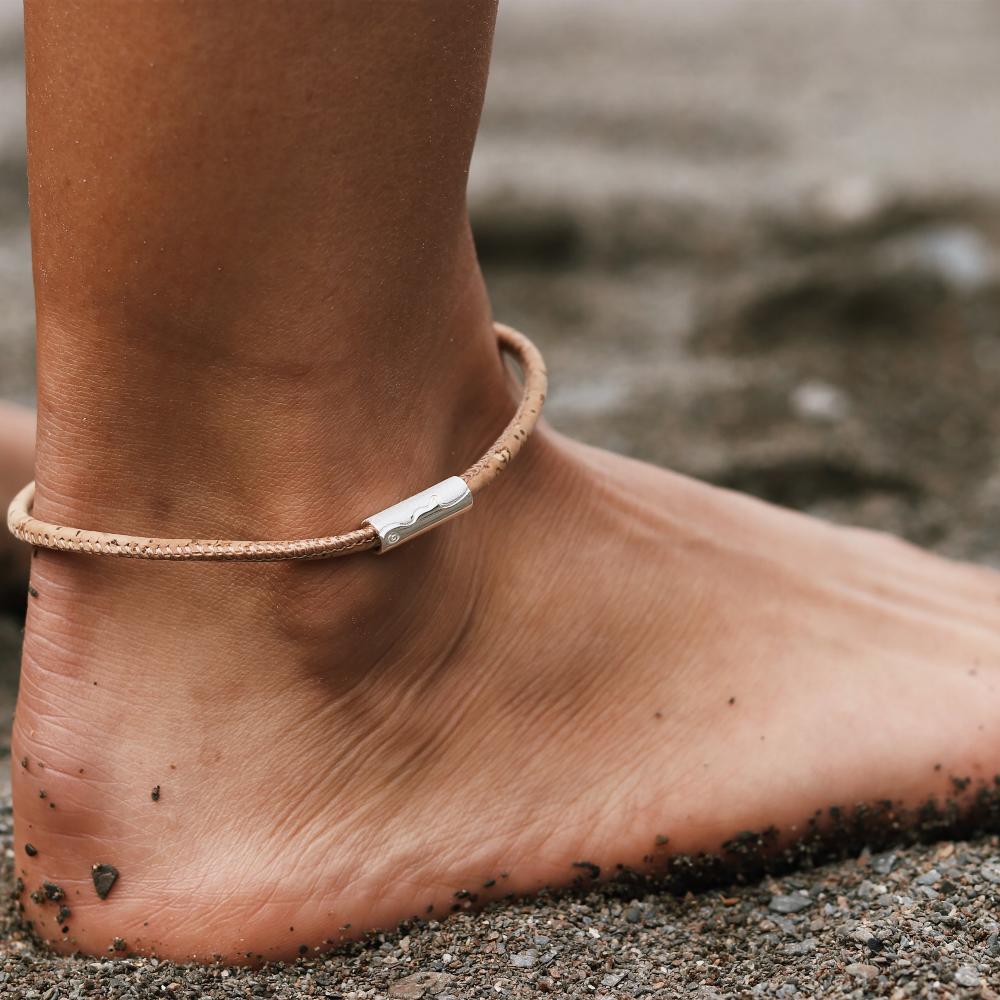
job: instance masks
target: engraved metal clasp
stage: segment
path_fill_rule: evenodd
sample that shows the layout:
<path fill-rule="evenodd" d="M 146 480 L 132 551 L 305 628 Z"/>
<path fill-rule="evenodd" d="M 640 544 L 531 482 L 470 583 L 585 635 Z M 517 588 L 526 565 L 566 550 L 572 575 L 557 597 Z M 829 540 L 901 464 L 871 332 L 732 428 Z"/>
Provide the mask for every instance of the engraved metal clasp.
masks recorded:
<path fill-rule="evenodd" d="M 456 476 L 443 481 L 384 510 L 366 518 L 363 523 L 370 524 L 378 533 L 380 544 L 377 552 L 381 554 L 427 531 L 444 521 L 460 514 L 472 506 L 473 496 L 464 480 Z"/>

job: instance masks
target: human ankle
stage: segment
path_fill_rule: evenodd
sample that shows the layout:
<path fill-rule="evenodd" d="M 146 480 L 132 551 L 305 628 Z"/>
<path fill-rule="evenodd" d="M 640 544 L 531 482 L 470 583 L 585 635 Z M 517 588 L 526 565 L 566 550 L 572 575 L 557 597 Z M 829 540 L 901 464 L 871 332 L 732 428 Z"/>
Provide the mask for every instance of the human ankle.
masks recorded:
<path fill-rule="evenodd" d="M 41 350 L 37 511 L 41 517 L 87 526 L 153 534 L 280 538 L 332 533 L 356 527 L 363 517 L 466 467 L 494 437 L 513 409 L 490 324 L 488 303 L 473 261 L 454 282 L 453 296 L 432 313 L 417 309 L 396 318 L 374 309 L 369 319 L 328 313 L 329 335 L 282 329 L 260 349 L 231 349 L 200 357 L 200 347 L 180 337 L 180 346 L 162 332 L 173 320 L 151 313 L 142 322 L 162 328 L 153 342 L 142 342 L 117 357 L 93 378 L 69 380 L 64 366 L 93 372 L 91 350 L 103 334 L 90 326 L 82 337 L 70 338 L 76 327 L 54 309 L 40 310 L 40 340 L 60 344 L 59 368 L 46 361 L 53 351 Z M 239 344 L 244 328 L 239 320 L 222 337 L 224 343 Z M 307 325 L 318 322 L 315 313 L 300 319 Z"/>
<path fill-rule="evenodd" d="M 41 517 L 82 527 L 162 535 L 259 538 L 292 538 L 350 530 L 364 517 L 467 467 L 493 441 L 513 409 L 478 271 L 470 271 L 449 310 L 414 324 L 412 342 L 403 343 L 398 366 L 379 377 L 362 354 L 347 368 L 256 359 L 253 376 L 263 384 L 261 398 L 241 384 L 238 391 L 195 369 L 183 392 L 197 401 L 176 412 L 172 390 L 183 370 L 152 377 L 150 358 L 142 358 L 135 381 L 118 378 L 105 393 L 83 392 L 64 378 L 56 395 L 42 378 L 42 429 L 36 510 Z M 219 634 L 253 630 L 268 621 L 283 635 L 282 669 L 294 673 L 300 646 L 335 658 L 342 681 L 360 677 L 401 634 L 442 647 L 456 632 L 475 593 L 473 552 L 482 540 L 471 519 L 462 519 L 459 531 L 439 532 L 385 561 L 368 558 L 238 568 L 128 567 L 117 561 L 40 553 L 35 572 L 42 596 L 28 625 L 31 633 L 60 627 L 60 621 L 112 620 L 148 636 L 151 662 L 157 662 L 157 639 L 203 604 L 203 586 L 233 598 L 215 611 L 226 621 Z M 109 634 L 79 627 L 71 638 L 72 660 L 103 658 L 109 670 L 130 671 L 128 657 L 109 658 Z M 438 582 L 432 592 L 425 584 L 431 571 Z M 119 441 L 109 431 L 124 427 Z M 164 363 L 184 369 L 175 358 Z M 246 372 L 245 357 L 235 367 Z M 168 661 L 156 668 L 177 669 Z"/>

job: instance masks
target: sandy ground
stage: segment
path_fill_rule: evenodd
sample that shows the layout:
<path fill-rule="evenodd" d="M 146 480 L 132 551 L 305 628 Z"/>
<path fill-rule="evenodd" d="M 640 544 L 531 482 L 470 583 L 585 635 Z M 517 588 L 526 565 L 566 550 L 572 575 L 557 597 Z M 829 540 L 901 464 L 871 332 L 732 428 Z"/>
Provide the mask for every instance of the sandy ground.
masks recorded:
<path fill-rule="evenodd" d="M 823 516 L 892 530 L 940 550 L 1000 566 L 1000 133 L 1000 6 L 988 0 L 881 2 L 870 0 L 637 0 L 611 5 L 593 0 L 505 0 L 481 139 L 473 165 L 470 202 L 498 316 L 529 330 L 546 352 L 554 382 L 549 409 L 554 424 L 585 439 Z M 904 851 L 892 862 L 867 856 L 781 880 L 680 899 L 661 894 L 631 900 L 614 891 L 506 906 L 374 940 L 344 956 L 258 973 L 198 972 L 133 960 L 45 961 L 9 927 L 0 937 L 0 997 L 418 997 L 518 996 L 545 991 L 564 996 L 993 996 L 1000 988 L 997 928 L 1000 845 L 988 836 Z M 32 398 L 32 310 L 26 220 L 18 6 L 0 0 L 0 396 Z M 17 620 L 0 615 L 0 716 L 9 717 L 16 680 Z"/>
<path fill-rule="evenodd" d="M 995 998 L 1000 984 L 1000 932 L 997 909 L 1000 898 L 1000 842 L 994 837 L 971 843 L 951 843 L 871 855 L 792 876 L 686 897 L 604 891 L 496 905 L 481 913 L 460 913 L 447 921 L 404 927 L 332 956 L 308 956 L 291 965 L 253 971 L 187 967 L 110 955 L 103 959 L 51 959 L 14 935 L 0 955 L 0 995 L 47 1000 L 79 997 L 204 1000 L 227 998 L 382 998 L 456 1000 L 547 995 L 578 998 L 861 997 L 865 996 Z"/>

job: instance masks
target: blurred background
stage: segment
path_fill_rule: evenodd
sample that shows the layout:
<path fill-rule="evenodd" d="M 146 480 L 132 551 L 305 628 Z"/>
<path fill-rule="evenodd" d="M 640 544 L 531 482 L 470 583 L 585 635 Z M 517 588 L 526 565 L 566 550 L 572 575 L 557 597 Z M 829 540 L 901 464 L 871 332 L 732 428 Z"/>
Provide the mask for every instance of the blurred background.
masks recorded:
<path fill-rule="evenodd" d="M 498 317 L 527 330 L 547 354 L 553 384 L 548 413 L 555 426 L 589 441 L 830 518 L 886 529 L 950 553 L 1000 566 L 1000 5 L 991 0 L 627 0 L 501 0 L 493 70 L 469 191 L 478 241 Z M 0 397 L 32 401 L 32 300 L 26 209 L 20 3 L 0 0 Z M 19 624 L 15 613 L 0 616 L 0 723 L 13 691 Z"/>

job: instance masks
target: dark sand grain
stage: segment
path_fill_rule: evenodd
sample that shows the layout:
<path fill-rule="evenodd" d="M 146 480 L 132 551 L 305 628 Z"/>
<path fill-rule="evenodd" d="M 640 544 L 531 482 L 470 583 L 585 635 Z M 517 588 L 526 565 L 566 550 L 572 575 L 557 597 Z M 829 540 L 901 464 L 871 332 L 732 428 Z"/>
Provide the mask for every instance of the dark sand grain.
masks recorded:
<path fill-rule="evenodd" d="M 98 863 L 93 865 L 92 870 L 92 880 L 97 894 L 102 900 L 107 898 L 115 884 L 119 876 L 118 870 L 112 865 L 104 863 Z"/>

